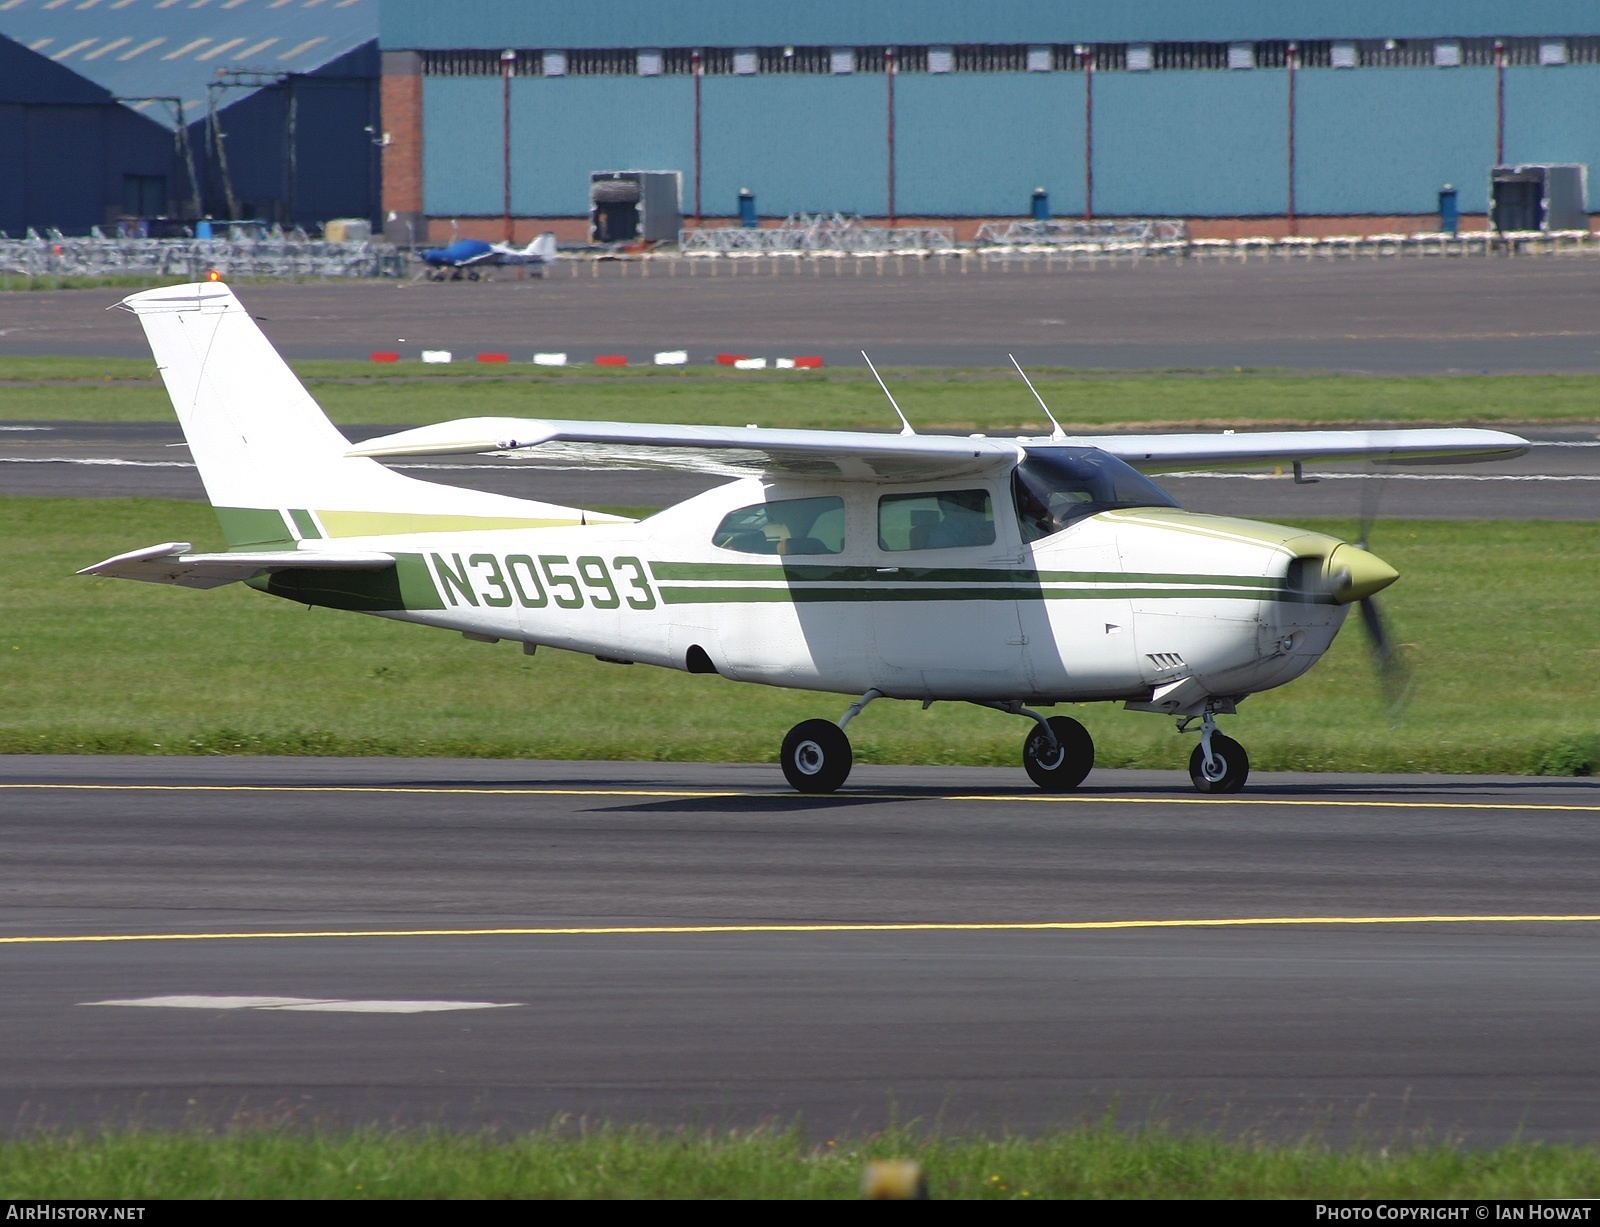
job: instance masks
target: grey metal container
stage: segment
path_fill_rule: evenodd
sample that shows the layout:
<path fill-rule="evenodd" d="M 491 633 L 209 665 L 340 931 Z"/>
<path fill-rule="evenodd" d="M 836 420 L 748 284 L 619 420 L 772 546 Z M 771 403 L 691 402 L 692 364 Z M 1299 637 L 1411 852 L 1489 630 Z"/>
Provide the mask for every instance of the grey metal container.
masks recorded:
<path fill-rule="evenodd" d="M 1491 171 L 1489 196 L 1491 225 L 1497 232 L 1587 230 L 1589 226 L 1586 193 L 1587 166 L 1583 164 L 1545 164 L 1496 165 Z"/>
<path fill-rule="evenodd" d="M 627 170 L 592 172 L 590 176 L 590 238 L 594 242 L 676 241 L 681 225 L 681 171 Z"/>

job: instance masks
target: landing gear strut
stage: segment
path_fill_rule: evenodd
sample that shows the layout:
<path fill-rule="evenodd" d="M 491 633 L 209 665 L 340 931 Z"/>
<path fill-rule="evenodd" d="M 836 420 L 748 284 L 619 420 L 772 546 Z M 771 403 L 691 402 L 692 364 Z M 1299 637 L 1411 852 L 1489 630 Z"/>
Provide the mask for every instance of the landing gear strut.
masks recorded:
<path fill-rule="evenodd" d="M 792 728 L 783 741 L 780 751 L 780 764 L 787 780 L 799 793 L 822 794 L 837 791 L 844 783 L 853 767 L 853 752 L 843 728 L 872 701 L 881 696 L 881 691 L 872 688 L 851 706 L 837 724 L 823 719 L 806 720 Z"/>
<path fill-rule="evenodd" d="M 1092 739 L 1086 729 L 1077 720 L 1061 716 L 1045 717 L 1015 701 L 1007 703 L 991 703 L 983 704 L 1011 714 L 1024 716 L 1034 720 L 1035 726 L 1025 740 L 1022 753 L 1024 768 L 1035 784 L 1048 793 L 1071 791 L 1080 785 L 1093 767 L 1095 750 Z"/>
<path fill-rule="evenodd" d="M 1041 720 L 1025 740 L 1022 754 L 1024 768 L 1034 783 L 1046 792 L 1062 792 L 1074 790 L 1086 778 L 1094 763 L 1094 745 L 1088 732 L 1078 721 L 1067 717 L 1054 716 Z"/>
<path fill-rule="evenodd" d="M 1249 773 L 1249 760 L 1244 746 L 1216 730 L 1214 713 L 1207 711 L 1203 714 L 1200 742 L 1191 755 L 1189 765 L 1191 780 L 1198 790 L 1205 793 L 1235 793 L 1243 788 Z"/>

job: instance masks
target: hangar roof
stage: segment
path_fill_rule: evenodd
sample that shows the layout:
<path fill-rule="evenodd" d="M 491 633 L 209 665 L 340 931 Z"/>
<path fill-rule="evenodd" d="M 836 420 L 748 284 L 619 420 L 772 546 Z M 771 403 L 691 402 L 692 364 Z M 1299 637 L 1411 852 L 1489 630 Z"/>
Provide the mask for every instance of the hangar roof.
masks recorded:
<path fill-rule="evenodd" d="M 808 0 L 803 4 L 752 3 L 748 0 L 618 0 L 585 6 L 554 0 L 382 0 L 380 45 L 400 49 L 665 47 L 794 45 L 1084 43 L 1520 36 L 1600 34 L 1600 9 L 1590 0 L 1244 0 L 1125 0 L 1111 5 L 1102 0 Z"/>
<path fill-rule="evenodd" d="M 310 72 L 372 40 L 377 34 L 379 0 L 0 0 L 0 33 L 127 100 L 169 95 L 181 98 L 191 121 L 206 107 L 206 87 L 220 69 L 251 69 L 270 74 Z M 172 108 L 156 101 L 134 102 L 129 106 L 170 127 L 174 119 Z M 228 90 L 226 102 L 236 102 L 250 90 Z"/>

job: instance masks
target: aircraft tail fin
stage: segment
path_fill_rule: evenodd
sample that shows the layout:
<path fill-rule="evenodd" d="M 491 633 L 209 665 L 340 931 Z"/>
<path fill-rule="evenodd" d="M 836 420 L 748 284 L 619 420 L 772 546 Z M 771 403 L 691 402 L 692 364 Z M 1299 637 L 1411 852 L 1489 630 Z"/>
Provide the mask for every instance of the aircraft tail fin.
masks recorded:
<path fill-rule="evenodd" d="M 530 243 L 526 250 L 528 254 L 542 257 L 547 260 L 555 259 L 558 251 L 557 242 L 554 232 L 546 231 L 541 234 Z"/>
<path fill-rule="evenodd" d="M 556 505 L 440 485 L 398 474 L 371 460 L 347 456 L 351 443 L 335 428 L 226 284 L 206 282 L 144 291 L 125 299 L 120 306 L 139 316 L 208 495 L 230 547 L 286 544 L 304 540 L 482 528 L 540 527 L 617 519 Z"/>

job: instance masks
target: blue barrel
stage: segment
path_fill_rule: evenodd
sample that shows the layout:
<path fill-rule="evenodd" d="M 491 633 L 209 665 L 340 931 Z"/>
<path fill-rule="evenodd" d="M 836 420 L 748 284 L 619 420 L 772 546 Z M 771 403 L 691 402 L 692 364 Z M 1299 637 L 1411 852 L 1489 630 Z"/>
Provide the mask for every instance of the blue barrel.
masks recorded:
<path fill-rule="evenodd" d="M 1038 187 L 1033 191 L 1031 201 L 1031 214 L 1032 220 L 1041 222 L 1050 220 L 1049 200 L 1048 193 L 1044 187 Z"/>
<path fill-rule="evenodd" d="M 196 222 L 195 231 L 195 238 L 200 239 L 211 239 L 213 236 L 213 229 L 211 221 L 207 219 L 202 219 Z"/>
<path fill-rule="evenodd" d="M 740 190 L 738 197 L 739 225 L 744 228 L 758 228 L 759 223 L 756 212 L 755 196 L 748 188 Z"/>
<path fill-rule="evenodd" d="M 1446 185 L 1439 193 L 1440 231 L 1456 236 L 1459 231 L 1459 211 L 1457 190 L 1451 185 Z"/>

